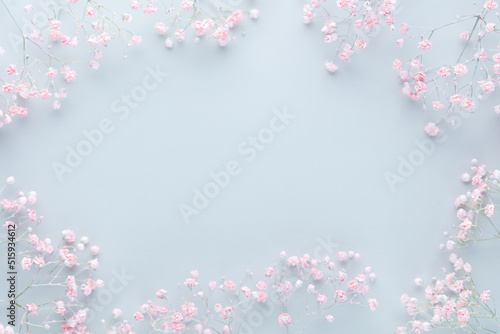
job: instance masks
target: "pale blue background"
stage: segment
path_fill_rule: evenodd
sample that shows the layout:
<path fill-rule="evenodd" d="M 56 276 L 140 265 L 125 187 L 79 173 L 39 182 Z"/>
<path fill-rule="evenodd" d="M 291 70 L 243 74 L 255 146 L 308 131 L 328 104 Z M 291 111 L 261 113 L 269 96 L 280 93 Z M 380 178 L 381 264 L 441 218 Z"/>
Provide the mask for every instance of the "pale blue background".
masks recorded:
<path fill-rule="evenodd" d="M 418 276 L 427 280 L 438 273 L 446 258 L 437 247 L 444 240 L 441 233 L 455 223 L 454 198 L 466 189 L 458 179 L 474 157 L 492 167 L 500 167 L 498 117 L 491 110 L 498 96 L 483 103 L 477 114 L 455 130 L 447 127 L 448 139 L 393 193 L 385 183 L 384 172 L 397 170 L 399 154 L 407 157 L 416 148 L 414 140 L 427 138 L 422 127 L 435 116 L 403 96 L 391 65 L 399 50 L 394 46 L 395 34 L 385 31 L 334 76 L 324 70 L 324 61 L 334 51 L 323 44 L 318 24 L 308 27 L 301 23 L 303 1 L 254 1 L 262 13 L 258 21 L 245 23 L 246 36 L 237 33 L 237 40 L 223 49 L 208 41 L 195 45 L 189 41 L 168 51 L 150 27 L 142 26 L 143 46 L 130 50 L 128 60 L 122 60 L 119 49 L 106 51 L 99 71 L 82 71 L 69 90 L 70 97 L 59 111 L 33 107 L 30 116 L 0 130 L 0 175 L 16 175 L 18 186 L 27 191 L 35 188 L 39 195 L 38 211 L 46 217 L 45 230 L 55 237 L 61 229 L 72 228 L 79 235 L 88 235 L 102 249 L 100 274 L 106 279 L 112 277 L 111 269 L 124 270 L 135 277 L 104 311 L 107 315 L 117 304 L 130 314 L 162 287 L 171 290 L 186 278 L 191 269 L 198 268 L 204 281 L 224 276 L 240 280 L 247 268 L 257 272 L 273 263 L 282 249 L 292 253 L 314 252 L 320 238 L 330 237 L 333 241 L 362 254 L 363 264 L 372 265 L 379 278 L 371 295 L 381 302 L 375 314 L 363 308 L 349 314 L 338 308 L 334 327 L 324 327 L 323 332 L 346 333 L 390 333 L 407 319 L 398 301 L 402 292 L 414 292 L 413 279 Z M 192 189 L 209 181 L 209 172 L 220 170 L 230 160 L 244 161 L 236 150 L 241 142 L 268 125 L 273 109 L 285 107 L 297 117 L 252 163 L 244 164 L 242 172 L 189 226 L 183 222 L 177 206 L 192 199 Z M 64 160 L 67 144 L 73 147 L 82 139 L 81 130 L 95 128 L 103 118 L 111 118 L 117 127 L 74 172 L 65 176 L 63 183 L 58 182 L 50 163 Z M 123 121 L 111 112 L 111 103 L 142 81 L 146 67 L 159 65 L 170 76 Z M 458 1 L 424 1 L 404 2 L 401 15 L 423 26 L 455 17 Z M 478 285 L 494 289 L 498 273 L 497 253 L 470 249 L 468 259 L 482 276 Z M 257 329 L 256 333 L 276 333 L 274 319 L 269 327 Z M 15 31 L 4 22 L 5 12 L 0 10 L 2 31 Z M 136 26 L 148 21 L 138 16 Z M 1 45 L 9 47 L 4 35 Z"/>

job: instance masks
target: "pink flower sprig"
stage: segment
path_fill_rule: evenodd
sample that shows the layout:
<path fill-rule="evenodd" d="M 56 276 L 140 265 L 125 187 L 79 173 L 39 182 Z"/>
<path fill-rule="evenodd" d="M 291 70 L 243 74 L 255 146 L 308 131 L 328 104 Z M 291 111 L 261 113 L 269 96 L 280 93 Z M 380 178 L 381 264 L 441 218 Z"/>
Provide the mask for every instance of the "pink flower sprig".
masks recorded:
<path fill-rule="evenodd" d="M 493 220 L 496 210 L 495 201 L 500 190 L 500 170 L 489 171 L 486 167 L 474 159 L 472 162 L 472 175 L 468 173 L 464 173 L 461 178 L 463 182 L 470 183 L 474 187 L 467 192 L 457 197 L 455 204 L 457 211 L 458 226 L 456 226 L 457 232 L 452 235 L 445 231 L 445 236 L 449 238 L 446 244 L 441 245 L 442 249 L 452 250 L 456 247 L 466 247 L 478 241 L 495 240 L 500 239 L 500 227 Z M 492 232 L 486 232 L 489 228 Z"/>
<path fill-rule="evenodd" d="M 396 42 L 397 46 L 414 48 L 417 52 L 415 56 L 405 61 L 396 59 L 393 64 L 393 68 L 398 73 L 403 87 L 402 92 L 413 100 L 422 100 L 424 109 L 433 109 L 439 116 L 424 128 L 429 136 L 436 136 L 439 132 L 439 125 L 444 121 L 452 126 L 457 124 L 456 118 L 465 112 L 465 117 L 476 110 L 480 102 L 487 96 L 493 93 L 499 81 L 500 65 L 499 25 L 498 6 L 497 2 L 488 0 L 479 3 L 481 7 L 473 14 L 469 15 L 457 16 L 455 21 L 425 31 L 421 33 L 411 34 L 412 31 L 423 30 L 416 28 L 412 28 L 406 23 L 401 24 L 400 32 L 401 36 Z M 461 51 L 453 56 L 447 63 L 432 63 L 432 56 L 437 52 L 434 37 L 438 34 L 448 33 L 445 29 L 458 26 L 465 30 L 458 36 L 449 35 L 449 39 L 462 43 Z M 495 111 L 500 114 L 500 106 L 496 106 Z"/>
<path fill-rule="evenodd" d="M 66 86 L 77 79 L 78 74 L 75 68 L 77 63 L 85 63 L 93 69 L 99 69 L 98 61 L 102 56 L 103 50 L 115 40 L 121 40 L 123 45 L 133 46 L 140 43 L 141 38 L 122 27 L 122 21 L 127 22 L 131 20 L 131 16 L 127 14 L 122 17 L 95 0 L 84 1 L 72 0 L 65 4 L 61 4 L 52 0 L 47 8 L 34 4 L 25 5 L 23 14 L 13 13 L 11 8 L 3 1 L 1 5 L 7 10 L 6 19 L 10 21 L 19 34 L 19 49 L 14 51 L 12 55 L 0 48 L 2 57 L 0 63 L 0 121 L 0 129 L 3 125 L 9 124 L 17 117 L 22 118 L 28 116 L 27 100 L 51 100 L 53 109 L 59 109 L 61 105 L 61 100 L 67 96 Z M 19 22 L 19 15 L 25 15 L 24 19 L 32 24 L 22 26 Z M 40 13 L 51 15 L 46 22 L 38 19 Z M 69 56 L 72 54 L 79 54 L 84 56 Z M 76 52 L 69 49 L 76 49 Z"/>
<path fill-rule="evenodd" d="M 28 283 L 23 287 L 19 283 L 14 301 L 16 306 L 18 334 L 31 333 L 42 331 L 85 334 L 87 309 L 86 301 L 95 289 L 103 287 L 104 282 L 98 279 L 94 280 L 93 275 L 99 264 L 97 257 L 100 249 L 96 246 L 90 246 L 88 237 L 83 237 L 78 241 L 74 232 L 70 230 L 63 230 L 60 243 L 56 246 L 50 238 L 42 238 L 36 233 L 44 219 L 32 207 L 37 201 L 37 193 L 33 191 L 26 194 L 21 191 L 15 199 L 1 199 L 0 204 L 0 218 L 5 230 L 0 236 L 1 240 L 0 245 L 6 246 L 7 240 L 12 243 L 13 236 L 6 233 L 11 230 L 15 230 L 15 248 L 11 250 L 16 253 L 14 266 L 19 267 L 17 279 L 20 283 Z M 0 333 L 14 334 L 14 330 L 11 326 L 0 324 Z M 52 298 L 48 300 L 40 298 L 46 289 L 51 289 Z M 6 185 L 12 185 L 16 181 L 12 176 L 6 179 Z M 2 300 L 3 305 L 10 305 L 11 300 Z M 0 188 L 0 195 L 5 187 Z"/>
<path fill-rule="evenodd" d="M 304 14 L 303 18 L 304 24 L 309 24 L 314 20 L 320 19 L 324 21 L 321 31 L 325 43 L 334 45 L 336 50 L 332 59 L 326 61 L 325 66 L 328 71 L 333 72 L 337 71 L 339 61 L 349 62 L 354 52 L 363 50 L 367 47 L 368 39 L 376 33 L 378 28 L 383 24 L 394 29 L 394 22 L 393 13 L 396 9 L 397 0 L 362 1 L 352 0 L 311 0 L 309 4 L 305 5 L 303 9 Z"/>
<path fill-rule="evenodd" d="M 114 319 L 107 334 L 125 333 L 133 334 L 137 327 L 146 326 L 154 331 L 164 333 L 180 333 L 191 332 L 207 334 L 216 333 L 234 333 L 237 328 L 241 328 L 245 315 L 252 311 L 257 305 L 266 305 L 266 309 L 276 310 L 276 324 L 287 330 L 291 327 L 304 329 L 314 321 L 334 322 L 333 308 L 346 303 L 355 304 L 366 304 L 373 312 L 379 304 L 374 297 L 364 301 L 370 293 L 370 285 L 377 278 L 371 267 L 367 267 L 358 275 L 348 274 L 347 267 L 359 258 L 359 253 L 351 252 L 338 252 L 336 262 L 328 256 L 321 260 L 314 259 L 309 255 L 287 257 L 286 253 L 282 251 L 279 263 L 265 269 L 256 277 L 250 271 L 244 281 L 238 283 L 224 278 L 218 283 L 212 280 L 206 285 L 199 283 L 199 271 L 193 270 L 188 278 L 178 287 L 183 301 L 179 306 L 166 290 L 162 289 L 156 293 L 157 302 L 148 302 L 133 314 L 134 321 L 121 320 L 122 311 L 118 308 L 113 311 Z M 298 309 L 305 310 L 302 314 L 295 314 L 292 310 L 292 305 L 294 310 Z"/>
<path fill-rule="evenodd" d="M 455 254 L 451 254 L 449 259 L 453 266 L 453 271 L 448 271 L 442 268 L 445 275 L 442 279 L 433 278 L 432 283 L 425 288 L 421 297 L 410 297 L 406 294 L 401 295 L 401 302 L 410 317 L 410 321 L 405 325 L 397 328 L 397 334 L 418 333 L 426 332 L 436 329 L 443 328 L 452 331 L 463 331 L 469 333 L 487 332 L 496 333 L 500 330 L 500 323 L 497 317 L 489 290 L 484 291 L 478 290 L 471 275 L 472 269 L 471 265 L 465 262 Z M 417 286 L 423 286 L 423 280 L 419 278 L 414 281 Z M 494 328 L 486 328 L 493 325 Z"/>
<path fill-rule="evenodd" d="M 155 22 L 154 27 L 157 33 L 165 38 L 165 45 L 169 48 L 173 47 L 174 41 L 181 42 L 185 40 L 187 36 L 193 37 L 194 42 L 198 42 L 203 38 L 213 38 L 222 46 L 227 45 L 231 39 L 231 29 L 235 28 L 243 20 L 245 15 L 256 20 L 259 16 L 259 11 L 256 9 L 252 9 L 246 12 L 240 9 L 232 8 L 228 5 L 222 5 L 216 4 L 208 0 L 203 1 L 175 0 L 170 3 L 170 6 L 166 6 L 162 1 L 150 0 L 142 1 L 132 0 L 129 5 L 134 10 L 141 11 L 147 15 L 153 16 L 159 12 L 162 14 L 163 18 Z"/>

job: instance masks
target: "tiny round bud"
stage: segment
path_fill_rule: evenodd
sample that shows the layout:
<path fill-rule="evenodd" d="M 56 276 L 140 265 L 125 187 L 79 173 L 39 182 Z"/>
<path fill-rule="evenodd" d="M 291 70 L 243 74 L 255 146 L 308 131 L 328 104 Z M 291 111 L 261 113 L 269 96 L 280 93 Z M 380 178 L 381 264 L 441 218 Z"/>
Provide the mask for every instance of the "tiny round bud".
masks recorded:
<path fill-rule="evenodd" d="M 461 179 L 464 183 L 467 183 L 471 181 L 471 175 L 467 173 L 463 173 L 465 174 L 462 174 Z"/>
<path fill-rule="evenodd" d="M 15 178 L 12 176 L 11 176 L 6 179 L 6 183 L 9 185 L 11 185 L 15 183 Z"/>

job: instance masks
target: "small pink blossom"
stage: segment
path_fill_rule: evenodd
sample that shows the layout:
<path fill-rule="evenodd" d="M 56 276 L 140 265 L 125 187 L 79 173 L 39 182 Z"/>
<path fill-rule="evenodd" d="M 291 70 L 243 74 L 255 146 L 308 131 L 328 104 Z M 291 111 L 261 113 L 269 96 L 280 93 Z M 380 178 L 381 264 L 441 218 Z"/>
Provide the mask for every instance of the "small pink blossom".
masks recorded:
<path fill-rule="evenodd" d="M 393 63 L 393 68 L 394 70 L 399 72 L 400 70 L 401 72 L 402 62 L 398 59 L 396 59 Z"/>
<path fill-rule="evenodd" d="M 97 61 L 90 61 L 89 64 L 91 68 L 95 70 L 99 69 L 100 65 Z"/>
<path fill-rule="evenodd" d="M 358 287 L 358 282 L 354 280 L 351 280 L 348 284 L 348 289 L 354 291 L 356 291 Z"/>
<path fill-rule="evenodd" d="M 134 315 L 134 319 L 137 321 L 142 321 L 144 320 L 144 316 L 143 314 L 139 312 L 135 312 Z"/>
<path fill-rule="evenodd" d="M 75 233 L 73 231 L 69 230 L 64 230 L 62 233 L 64 240 L 69 244 L 71 244 L 75 242 Z"/>
<path fill-rule="evenodd" d="M 87 7 L 85 11 L 85 15 L 89 17 L 97 17 L 98 15 L 92 7 Z"/>
<path fill-rule="evenodd" d="M 432 42 L 428 40 L 424 40 L 424 41 L 419 42 L 418 47 L 419 47 L 421 51 L 427 51 L 431 49 L 432 47 Z"/>
<path fill-rule="evenodd" d="M 378 306 L 379 303 L 378 302 L 376 299 L 371 298 L 369 299 L 368 300 L 369 307 L 371 311 L 375 311 Z"/>
<path fill-rule="evenodd" d="M 318 294 L 316 298 L 317 303 L 320 304 L 325 304 L 327 301 L 327 297 L 325 295 L 319 294 Z"/>
<path fill-rule="evenodd" d="M 464 98 L 463 98 L 461 102 L 461 107 L 468 111 L 473 111 L 475 108 L 475 103 L 472 99 Z"/>
<path fill-rule="evenodd" d="M 437 101 L 434 101 L 432 104 L 434 110 L 440 110 L 444 108 L 444 106 L 441 102 Z"/>
<path fill-rule="evenodd" d="M 259 291 L 257 294 L 257 302 L 261 303 L 265 303 L 266 302 L 268 297 L 266 293 L 262 291 Z"/>
<path fill-rule="evenodd" d="M 493 92 L 495 89 L 495 81 L 494 81 L 490 79 L 488 80 L 483 80 L 478 82 L 479 85 L 485 94 L 489 94 Z"/>
<path fill-rule="evenodd" d="M 224 283 L 225 288 L 230 291 L 231 291 L 235 290 L 236 286 L 234 282 L 229 280 L 226 280 Z"/>
<path fill-rule="evenodd" d="M 467 66 L 463 64 L 458 64 L 454 66 L 454 72 L 457 76 L 461 76 L 465 75 L 468 71 Z"/>
<path fill-rule="evenodd" d="M 163 22 L 159 22 L 155 24 L 155 30 L 160 34 L 166 34 L 168 30 L 168 27 Z"/>
<path fill-rule="evenodd" d="M 76 79 L 78 75 L 77 74 L 74 70 L 67 66 L 65 66 L 61 72 L 64 78 L 67 82 L 71 82 L 75 80 Z"/>
<path fill-rule="evenodd" d="M 430 136 L 436 136 L 439 132 L 440 131 L 438 127 L 437 127 L 435 123 L 429 122 L 425 127 L 425 132 Z"/>
<path fill-rule="evenodd" d="M 436 72 L 442 77 L 440 78 L 445 78 L 449 76 L 450 75 L 450 71 L 448 67 L 442 67 Z"/>
<path fill-rule="evenodd" d="M 58 20 L 52 20 L 50 23 L 50 28 L 52 29 L 56 29 L 56 30 L 61 28 L 62 24 L 62 22 Z"/>
<path fill-rule="evenodd" d="M 362 50 L 366 48 L 367 44 L 364 40 L 360 39 L 358 39 L 357 41 L 356 39 L 355 46 L 356 48 Z"/>
<path fill-rule="evenodd" d="M 402 35 L 406 35 L 409 29 L 409 28 L 408 24 L 404 23 L 401 24 L 400 32 Z"/>
<path fill-rule="evenodd" d="M 465 324 L 469 321 L 470 317 L 469 312 L 464 308 L 460 309 L 459 309 L 457 313 L 457 318 L 462 327 L 466 325 Z"/>
<path fill-rule="evenodd" d="M 25 305 L 25 307 L 26 311 L 31 314 L 35 314 L 36 316 L 38 309 L 37 305 L 36 305 L 32 303 Z"/>
<path fill-rule="evenodd" d="M 249 14 L 250 18 L 255 19 L 253 20 L 258 19 L 259 15 L 259 10 L 255 9 L 251 9 L 249 12 Z"/>
<path fill-rule="evenodd" d="M 342 290 L 337 290 L 335 293 L 335 298 L 339 300 L 341 302 L 339 303 L 343 303 L 347 300 L 347 296 L 346 293 Z"/>
<path fill-rule="evenodd" d="M 11 64 L 7 67 L 6 71 L 8 75 L 17 75 L 17 70 L 16 65 Z"/>
<path fill-rule="evenodd" d="M 128 41 L 127 46 L 130 47 L 139 45 L 142 41 L 142 37 L 137 35 L 135 35 Z"/>
<path fill-rule="evenodd" d="M 185 36 L 185 31 L 182 29 L 177 29 L 174 35 L 175 35 L 175 36 L 177 40 L 177 41 L 182 42 L 184 40 Z"/>
<path fill-rule="evenodd" d="M 484 8 L 487 9 L 489 11 L 495 10 L 498 6 L 498 3 L 495 1 L 489 0 L 485 2 Z"/>
<path fill-rule="evenodd" d="M 490 204 L 486 205 L 486 206 L 484 210 L 485 215 L 488 217 L 492 217 L 494 214 L 495 210 L 495 206 L 493 204 Z"/>
<path fill-rule="evenodd" d="M 32 263 L 37 266 L 40 267 L 40 268 L 45 266 L 45 262 L 43 257 L 37 256 L 32 259 Z"/>
<path fill-rule="evenodd" d="M 134 0 L 135 1 L 131 1 L 129 4 L 130 8 L 134 10 L 136 10 L 140 7 L 139 2 Z"/>
<path fill-rule="evenodd" d="M 112 315 L 115 319 L 121 316 L 122 312 L 120 309 L 115 309 L 112 311 Z"/>
<path fill-rule="evenodd" d="M 492 33 L 495 29 L 495 23 L 487 23 L 485 27 L 485 31 L 488 33 Z"/>
<path fill-rule="evenodd" d="M 157 8 L 153 6 L 150 4 L 148 5 L 144 8 L 143 13 L 147 15 L 151 15 L 157 12 Z"/>
<path fill-rule="evenodd" d="M 337 71 L 338 70 L 338 66 L 334 63 L 329 61 L 325 63 L 325 67 L 329 72 L 333 73 Z"/>
<path fill-rule="evenodd" d="M 261 281 L 259 281 L 256 286 L 258 289 L 259 290 L 263 291 L 267 290 L 267 284 L 265 282 Z"/>
<path fill-rule="evenodd" d="M 131 22 L 133 18 L 131 14 L 125 13 L 122 16 L 122 21 L 125 23 L 129 23 Z"/>
<path fill-rule="evenodd" d="M 181 2 L 181 9 L 185 11 L 190 11 L 193 7 L 193 2 L 185 0 Z"/>
<path fill-rule="evenodd" d="M 190 277 L 185 280 L 184 285 L 185 285 L 190 288 L 192 288 L 198 285 L 198 282 L 194 279 Z"/>
<path fill-rule="evenodd" d="M 236 10 L 232 12 L 232 13 L 226 20 L 227 25 L 231 28 L 235 27 L 243 18 L 243 12 L 240 10 Z"/>
<path fill-rule="evenodd" d="M 227 27 L 225 26 L 219 26 L 212 34 L 212 35 L 218 42 L 220 46 L 225 46 L 230 40 L 229 31 Z"/>
<path fill-rule="evenodd" d="M 491 299 L 490 294 L 490 290 L 485 291 L 481 292 L 480 297 L 482 302 L 485 303 L 486 303 Z"/>

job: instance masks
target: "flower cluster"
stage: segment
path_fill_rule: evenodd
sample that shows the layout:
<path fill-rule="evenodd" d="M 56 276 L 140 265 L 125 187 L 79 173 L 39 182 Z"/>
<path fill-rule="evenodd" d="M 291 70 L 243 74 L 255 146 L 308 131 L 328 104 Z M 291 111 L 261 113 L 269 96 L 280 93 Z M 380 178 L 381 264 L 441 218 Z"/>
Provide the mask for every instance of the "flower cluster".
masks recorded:
<path fill-rule="evenodd" d="M 307 327 L 306 319 L 312 321 L 319 319 L 328 322 L 334 322 L 332 308 L 346 303 L 359 304 L 370 294 L 370 285 L 377 278 L 371 267 L 367 267 L 358 275 L 347 274 L 347 267 L 360 257 L 358 253 L 340 251 L 335 261 L 328 256 L 321 260 L 313 258 L 309 255 L 287 257 L 286 253 L 282 251 L 279 263 L 265 269 L 257 280 L 250 271 L 245 279 L 238 284 L 231 280 L 223 279 L 219 282 L 210 281 L 206 286 L 199 281 L 199 273 L 195 270 L 191 271 L 190 276 L 179 287 L 183 302 L 179 306 L 166 290 L 161 289 L 156 293 L 157 301 L 145 304 L 133 315 L 134 321 L 121 320 L 122 311 L 118 308 L 113 311 L 114 320 L 107 334 L 125 333 L 132 334 L 138 326 L 147 325 L 155 331 L 166 333 L 196 332 L 205 334 L 216 333 L 232 333 L 242 326 L 249 326 L 244 320 L 246 315 L 250 314 L 260 305 L 266 305 L 266 314 L 276 313 L 276 324 L 287 329 L 293 326 L 298 329 Z M 375 298 L 369 298 L 366 303 L 373 312 L 379 304 Z M 306 310 L 304 314 L 293 314 L 297 307 L 297 298 L 301 303 L 299 309 Z M 290 300 L 294 300 L 293 310 L 289 308 Z"/>
<path fill-rule="evenodd" d="M 7 242 L 17 256 L 11 258 L 10 265 L 15 266 L 19 264 L 22 270 L 18 279 L 27 282 L 27 286 L 17 291 L 15 298 L 1 302 L 10 305 L 13 300 L 19 320 L 16 324 L 20 327 L 16 333 L 32 333 L 39 329 L 61 332 L 68 334 L 86 334 L 87 310 L 85 302 L 95 289 L 103 287 L 104 281 L 97 279 L 93 280 L 93 274 L 100 264 L 97 258 L 100 249 L 96 246 L 90 246 L 88 237 L 83 237 L 77 240 L 75 233 L 70 230 L 62 230 L 62 239 L 57 245 L 49 238 L 42 238 L 36 233 L 44 219 L 31 207 L 37 202 L 37 193 L 32 191 L 27 194 L 20 192 L 15 199 L 4 199 L 0 200 L 1 212 L 1 221 L 6 232 L 1 235 L 3 245 Z M 43 289 L 52 288 L 52 293 L 57 298 L 48 300 L 41 298 Z M 14 334 L 14 330 L 11 326 L 0 324 L 0 333 Z M 7 185 L 12 185 L 15 181 L 13 177 L 9 177 L 6 181 Z"/>
<path fill-rule="evenodd" d="M 452 250 L 456 247 L 466 247 L 477 241 L 500 239 L 500 230 L 492 220 L 496 207 L 494 202 L 495 196 L 500 190 L 500 170 L 488 171 L 485 165 L 481 165 L 475 158 L 472 162 L 472 175 L 468 173 L 464 173 L 461 178 L 463 182 L 471 183 L 473 188 L 466 193 L 459 196 L 455 201 L 455 205 L 457 209 L 457 218 L 459 223 L 457 227 L 458 231 L 456 234 L 450 236 L 448 232 L 445 232 L 445 236 L 449 238 L 446 244 L 441 245 L 442 249 Z M 491 228 L 492 234 L 484 231 Z"/>
<path fill-rule="evenodd" d="M 419 333 L 430 331 L 437 328 L 444 328 L 453 331 L 462 329 L 469 333 L 479 333 L 481 329 L 486 332 L 497 333 L 500 328 L 500 323 L 497 318 L 495 310 L 491 306 L 489 302 L 491 298 L 489 290 L 483 291 L 478 290 L 471 275 L 472 267 L 456 254 L 451 254 L 449 259 L 453 266 L 453 270 L 449 272 L 443 269 L 445 275 L 442 279 L 433 278 L 433 283 L 424 289 L 424 297 L 420 298 L 409 297 L 406 293 L 401 296 L 401 303 L 406 309 L 411 319 L 406 325 L 397 328 L 398 334 Z M 483 319 L 491 319 L 493 328 L 489 329 L 479 322 Z M 423 280 L 417 278 L 414 283 L 418 286 L 423 286 Z"/>
<path fill-rule="evenodd" d="M 413 100 L 423 100 L 424 109 L 431 108 L 441 116 L 435 121 L 427 124 L 425 130 L 429 136 L 436 136 L 439 132 L 439 125 L 443 120 L 452 125 L 457 122 L 452 115 L 466 115 L 475 111 L 480 101 L 494 92 L 500 73 L 500 59 L 499 30 L 496 26 L 499 22 L 497 2 L 489 0 L 482 3 L 476 14 L 457 16 L 454 21 L 413 35 L 409 32 L 414 30 L 406 23 L 402 23 L 399 30 L 401 38 L 396 41 L 397 46 L 413 48 L 418 51 L 417 55 L 405 61 L 396 59 L 393 64 L 394 70 L 398 72 L 403 86 L 402 92 Z M 457 36 L 449 36 L 449 40 L 461 43 L 460 51 L 445 63 L 432 64 L 432 56 L 437 52 L 443 52 L 432 43 L 439 33 L 444 33 L 448 27 L 463 27 L 463 32 Z M 500 114 L 500 106 L 495 106 L 495 111 Z"/>
<path fill-rule="evenodd" d="M 175 41 L 180 42 L 184 41 L 190 29 L 192 37 L 195 42 L 199 42 L 203 38 L 213 38 L 222 46 L 227 45 L 231 39 L 231 29 L 236 27 L 244 18 L 245 14 L 253 19 L 257 19 L 260 12 L 256 9 L 252 9 L 246 12 L 240 9 L 232 8 L 228 5 L 219 5 L 207 0 L 194 1 L 184 0 L 175 0 L 168 4 L 171 6 L 166 6 L 163 2 L 150 0 L 142 1 L 134 0 L 130 2 L 130 6 L 133 10 L 140 11 L 147 15 L 155 16 L 159 12 L 163 17 L 155 22 L 154 28 L 158 34 L 164 36 L 165 45 L 169 48 L 173 47 Z"/>
<path fill-rule="evenodd" d="M 93 69 L 99 69 L 99 60 L 102 56 L 104 49 L 115 39 L 120 39 L 130 47 L 140 43 L 142 37 L 134 35 L 120 26 L 121 21 L 128 22 L 132 17 L 124 14 L 123 19 L 109 9 L 94 0 L 82 1 L 72 0 L 65 4 L 59 4 L 52 0 L 46 9 L 43 4 L 29 4 L 24 7 L 23 22 L 30 22 L 31 24 L 19 24 L 19 15 L 15 15 L 8 6 L 4 4 L 5 8 L 12 23 L 18 30 L 17 42 L 12 43 L 13 50 L 11 54 L 0 47 L 0 55 L 3 59 L 0 77 L 0 127 L 11 122 L 17 117 L 25 118 L 28 114 L 28 100 L 50 100 L 54 109 L 59 109 L 61 105 L 61 100 L 67 96 L 66 86 L 77 79 L 76 63 L 85 63 Z M 71 54 L 88 55 L 82 59 Z"/>
<path fill-rule="evenodd" d="M 393 13 L 396 8 L 396 0 L 361 1 L 353 0 L 339 0 L 329 7 L 326 0 L 311 0 L 309 4 L 305 5 L 303 9 L 304 15 L 303 20 L 307 25 L 316 19 L 324 19 L 321 31 L 324 37 L 324 42 L 328 44 L 334 44 L 336 49 L 333 59 L 326 61 L 325 66 L 328 71 L 333 72 L 337 71 L 339 61 L 349 62 L 354 51 L 360 51 L 366 48 L 367 44 L 367 39 L 375 33 L 382 23 L 394 29 L 394 20 Z M 332 4 L 333 0 L 328 1 Z"/>

